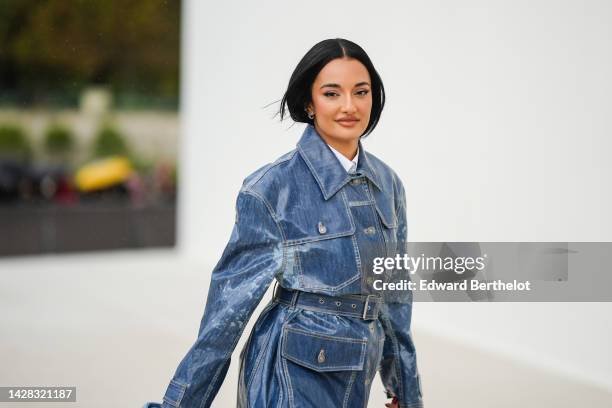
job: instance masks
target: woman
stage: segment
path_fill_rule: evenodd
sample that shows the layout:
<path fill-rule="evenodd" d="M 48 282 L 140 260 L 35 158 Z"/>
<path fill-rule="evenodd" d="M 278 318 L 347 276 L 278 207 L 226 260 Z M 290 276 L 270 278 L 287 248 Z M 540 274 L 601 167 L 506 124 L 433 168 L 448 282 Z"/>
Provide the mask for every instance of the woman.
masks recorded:
<path fill-rule="evenodd" d="M 238 407 L 366 407 L 374 374 L 379 371 L 388 396 L 394 399 L 386 407 L 422 407 L 421 391 L 415 353 L 410 331 L 411 302 L 387 302 L 367 288 L 371 281 L 366 278 L 367 262 L 375 255 L 387 256 L 406 240 L 405 198 L 402 183 L 394 172 L 379 159 L 363 150 L 360 140 L 372 132 L 379 120 L 385 101 L 383 84 L 366 53 L 355 43 L 342 39 L 329 39 L 316 44 L 301 60 L 292 75 L 280 107 L 281 121 L 288 111 L 294 121 L 308 124 L 295 149 L 245 178 L 237 199 L 235 224 L 230 240 L 213 272 L 205 310 L 196 341 L 179 365 L 165 393 L 163 407 L 210 407 L 230 365 L 230 357 L 248 320 L 273 280 L 277 280 L 273 298 L 259 317 L 240 356 Z"/>

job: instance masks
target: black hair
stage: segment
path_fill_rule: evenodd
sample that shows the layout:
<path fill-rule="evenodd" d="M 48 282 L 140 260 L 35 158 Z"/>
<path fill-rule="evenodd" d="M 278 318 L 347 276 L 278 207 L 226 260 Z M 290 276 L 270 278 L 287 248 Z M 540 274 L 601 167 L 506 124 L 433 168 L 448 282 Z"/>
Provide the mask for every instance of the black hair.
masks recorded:
<path fill-rule="evenodd" d="M 369 73 L 371 81 L 372 105 L 368 126 L 361 137 L 365 137 L 372 132 L 378 122 L 385 103 L 385 94 L 382 81 L 365 51 L 357 44 L 342 38 L 324 40 L 314 45 L 302 58 L 291 75 L 287 89 L 281 101 L 279 112 L 282 122 L 288 108 L 290 117 L 295 121 L 314 125 L 314 120 L 309 118 L 305 109 L 311 102 L 311 87 L 317 76 L 324 66 L 332 60 L 339 58 L 353 58 L 359 61 L 365 66 Z"/>

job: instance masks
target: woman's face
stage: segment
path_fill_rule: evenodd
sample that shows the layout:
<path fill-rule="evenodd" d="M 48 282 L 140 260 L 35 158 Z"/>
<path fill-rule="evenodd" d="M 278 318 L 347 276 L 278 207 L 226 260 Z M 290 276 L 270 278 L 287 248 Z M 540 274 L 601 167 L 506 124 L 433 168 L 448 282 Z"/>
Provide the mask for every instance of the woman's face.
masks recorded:
<path fill-rule="evenodd" d="M 316 77 L 311 90 L 312 103 L 308 105 L 308 110 L 315 113 L 314 122 L 315 128 L 325 141 L 344 154 L 355 154 L 359 138 L 364 132 L 369 122 L 372 105 L 371 85 L 369 73 L 364 65 L 356 59 L 339 58 L 333 60 L 326 64 Z"/>

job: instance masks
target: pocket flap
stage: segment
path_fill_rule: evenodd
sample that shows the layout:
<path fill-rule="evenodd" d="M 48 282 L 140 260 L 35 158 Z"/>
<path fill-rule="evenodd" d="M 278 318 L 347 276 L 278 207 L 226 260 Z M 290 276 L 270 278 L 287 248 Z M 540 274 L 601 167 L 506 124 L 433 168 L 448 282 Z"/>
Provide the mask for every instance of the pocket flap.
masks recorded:
<path fill-rule="evenodd" d="M 379 216 L 386 228 L 397 228 L 397 219 L 394 208 L 392 202 L 385 200 L 381 200 L 376 202 L 375 206 Z"/>
<path fill-rule="evenodd" d="M 282 356 L 296 363 L 317 371 L 363 370 L 366 349 L 367 339 L 352 338 L 333 336 L 317 333 L 309 332 L 297 329 L 285 328 L 283 345 L 282 350 Z"/>
<path fill-rule="evenodd" d="M 280 222 L 286 238 L 286 246 L 294 245 L 317 241 L 354 235 L 356 228 L 344 191 L 341 191 L 327 201 L 300 205 L 295 205 L 290 208 L 286 208 Z"/>

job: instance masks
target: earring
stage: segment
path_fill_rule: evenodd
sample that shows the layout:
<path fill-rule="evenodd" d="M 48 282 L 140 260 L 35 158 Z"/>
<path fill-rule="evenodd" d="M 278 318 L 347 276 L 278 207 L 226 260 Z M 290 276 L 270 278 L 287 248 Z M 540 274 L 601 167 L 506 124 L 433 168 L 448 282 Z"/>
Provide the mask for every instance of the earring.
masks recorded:
<path fill-rule="evenodd" d="M 307 113 L 307 115 L 309 119 L 313 119 L 315 115 L 314 114 L 314 113 L 310 111 L 305 109 L 305 110 Z"/>

